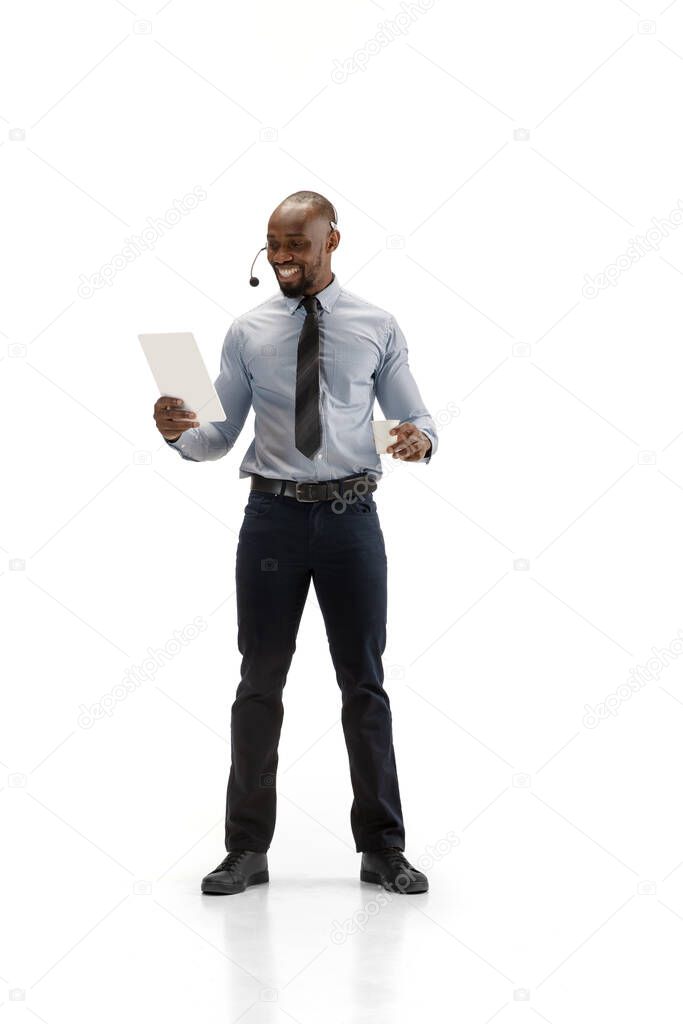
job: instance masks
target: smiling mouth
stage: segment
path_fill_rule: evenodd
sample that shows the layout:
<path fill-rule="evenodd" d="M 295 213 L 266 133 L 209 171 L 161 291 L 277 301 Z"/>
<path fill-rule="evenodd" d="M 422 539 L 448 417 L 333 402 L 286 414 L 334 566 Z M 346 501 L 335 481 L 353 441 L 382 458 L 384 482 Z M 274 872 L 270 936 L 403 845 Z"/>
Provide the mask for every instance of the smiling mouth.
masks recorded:
<path fill-rule="evenodd" d="M 300 268 L 293 268 L 290 267 L 286 268 L 276 268 L 276 272 L 279 278 L 284 281 L 291 280 L 299 276 L 300 272 Z"/>

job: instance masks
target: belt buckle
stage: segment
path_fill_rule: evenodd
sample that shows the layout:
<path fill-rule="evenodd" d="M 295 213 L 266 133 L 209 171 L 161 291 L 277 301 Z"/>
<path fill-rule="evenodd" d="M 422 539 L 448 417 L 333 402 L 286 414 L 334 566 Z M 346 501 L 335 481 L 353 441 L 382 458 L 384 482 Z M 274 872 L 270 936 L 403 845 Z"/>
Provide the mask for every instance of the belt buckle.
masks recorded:
<path fill-rule="evenodd" d="M 316 500 L 309 497 L 304 497 L 302 493 L 302 488 L 311 486 L 305 482 L 296 482 L 295 487 L 295 496 L 298 502 Z"/>
<path fill-rule="evenodd" d="M 327 489 L 325 484 L 313 482 L 303 482 L 299 481 L 295 483 L 295 496 L 298 501 L 317 501 L 327 497 Z M 319 498 L 315 496 L 314 489 L 316 488 L 323 488 L 326 493 Z M 308 493 L 314 495 L 307 497 L 302 496 L 302 488 L 308 488 L 310 489 Z"/>

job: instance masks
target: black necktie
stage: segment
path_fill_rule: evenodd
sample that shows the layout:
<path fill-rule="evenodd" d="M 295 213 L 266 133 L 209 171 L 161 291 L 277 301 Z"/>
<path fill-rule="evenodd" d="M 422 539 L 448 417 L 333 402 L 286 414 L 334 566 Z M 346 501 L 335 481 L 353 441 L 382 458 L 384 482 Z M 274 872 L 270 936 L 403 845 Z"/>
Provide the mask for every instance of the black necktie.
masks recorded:
<path fill-rule="evenodd" d="M 303 305 L 306 311 L 306 317 L 298 340 L 295 411 L 295 447 L 310 459 L 321 446 L 321 428 L 319 410 L 319 330 L 316 297 L 312 295 L 304 297 L 298 308 Z"/>

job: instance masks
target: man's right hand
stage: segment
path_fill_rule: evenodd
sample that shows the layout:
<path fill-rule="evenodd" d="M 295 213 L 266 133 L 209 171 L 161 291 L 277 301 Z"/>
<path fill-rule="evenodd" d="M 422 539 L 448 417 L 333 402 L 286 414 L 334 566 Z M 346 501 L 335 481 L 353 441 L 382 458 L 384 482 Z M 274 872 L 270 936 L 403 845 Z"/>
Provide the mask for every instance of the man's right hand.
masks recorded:
<path fill-rule="evenodd" d="M 195 412 L 181 408 L 184 399 L 162 395 L 156 402 L 154 408 L 154 418 L 157 428 L 166 441 L 175 441 L 188 429 L 199 426 L 199 422 L 196 418 Z"/>

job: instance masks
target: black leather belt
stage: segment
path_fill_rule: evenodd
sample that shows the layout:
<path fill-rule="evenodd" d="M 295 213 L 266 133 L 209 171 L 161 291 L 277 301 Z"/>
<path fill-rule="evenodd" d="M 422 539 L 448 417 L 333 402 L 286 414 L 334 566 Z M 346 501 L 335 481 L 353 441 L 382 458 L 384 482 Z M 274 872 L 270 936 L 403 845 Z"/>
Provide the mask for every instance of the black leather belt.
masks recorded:
<path fill-rule="evenodd" d="M 377 489 L 377 479 L 367 475 L 354 476 L 337 480 L 317 482 L 306 482 L 275 479 L 251 474 L 251 489 L 277 493 L 285 496 L 294 497 L 299 501 L 308 501 L 331 500 L 343 498 L 348 494 L 354 497 L 360 497 Z"/>

